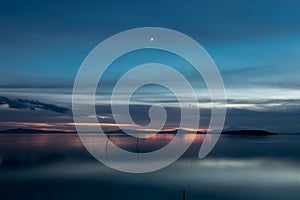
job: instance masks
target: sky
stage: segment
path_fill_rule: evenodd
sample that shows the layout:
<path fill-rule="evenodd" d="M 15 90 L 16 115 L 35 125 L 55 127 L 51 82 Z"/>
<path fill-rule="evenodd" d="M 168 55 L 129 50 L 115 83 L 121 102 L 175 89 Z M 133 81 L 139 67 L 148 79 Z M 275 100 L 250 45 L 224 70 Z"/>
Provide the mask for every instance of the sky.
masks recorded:
<path fill-rule="evenodd" d="M 72 115 L 72 89 L 76 74 L 82 62 L 91 50 L 101 42 L 113 35 L 129 29 L 141 27 L 163 27 L 182 32 L 199 42 L 206 50 L 219 68 L 225 84 L 227 99 L 227 112 L 225 128 L 263 129 L 278 132 L 300 132 L 300 78 L 300 1 L 294 1 L 151 1 L 6 1 L 0 0 L 0 129 L 17 128 L 33 128 L 63 130 L 75 130 Z M 110 93 L 116 80 L 127 70 L 134 65 L 156 60 L 169 65 L 182 71 L 199 92 L 201 117 L 200 128 L 205 128 L 210 120 L 209 98 L 202 79 L 194 73 L 185 61 L 169 53 L 156 50 L 141 50 L 124 55 L 114 62 L 103 79 L 106 84 L 98 90 L 96 110 L 100 121 L 104 126 L 110 126 L 113 121 L 109 104 Z M 176 127 L 179 113 L 174 96 L 164 88 L 153 85 L 139 89 L 133 98 L 131 108 L 134 120 L 139 124 L 149 123 L 148 109 L 152 102 L 161 103 L 168 108 L 168 128 Z"/>

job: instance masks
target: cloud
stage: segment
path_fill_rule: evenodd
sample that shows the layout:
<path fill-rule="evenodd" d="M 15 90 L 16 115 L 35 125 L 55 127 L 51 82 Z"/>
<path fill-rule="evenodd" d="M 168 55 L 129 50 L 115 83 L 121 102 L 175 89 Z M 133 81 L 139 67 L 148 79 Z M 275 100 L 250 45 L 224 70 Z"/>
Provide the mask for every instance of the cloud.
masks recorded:
<path fill-rule="evenodd" d="M 38 101 L 23 99 L 19 99 L 15 100 L 0 96 L 0 105 L 7 105 L 10 107 L 8 108 L 23 109 L 29 109 L 34 110 L 38 109 L 43 110 L 47 110 L 59 113 L 65 113 L 69 112 L 70 109 L 65 107 L 59 106 L 53 104 L 49 104 Z"/>

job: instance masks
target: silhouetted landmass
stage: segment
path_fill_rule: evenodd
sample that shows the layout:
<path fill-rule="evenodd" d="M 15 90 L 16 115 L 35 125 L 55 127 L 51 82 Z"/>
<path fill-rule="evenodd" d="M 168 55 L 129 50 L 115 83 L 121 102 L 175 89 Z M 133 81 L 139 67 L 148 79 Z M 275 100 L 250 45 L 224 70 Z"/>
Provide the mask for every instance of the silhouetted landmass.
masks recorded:
<path fill-rule="evenodd" d="M 76 133 L 77 132 L 62 131 L 46 130 L 30 129 L 19 128 L 15 129 L 11 129 L 5 130 L 0 131 L 0 133 L 11 134 L 20 134 L 24 133 L 29 134 L 64 134 L 64 133 L 68 134 L 72 133 Z"/>
<path fill-rule="evenodd" d="M 271 135 L 277 135 L 277 133 L 265 131 L 263 130 L 239 130 L 235 131 L 228 131 L 222 132 L 222 134 L 233 135 L 252 135 L 256 136 Z"/>
<path fill-rule="evenodd" d="M 257 136 L 270 135 L 277 135 L 277 133 L 270 132 L 262 130 L 232 130 L 230 131 L 223 131 L 222 134 L 233 135 L 253 135 Z M 178 130 L 163 130 L 157 133 L 158 134 L 173 134 L 173 135 L 177 134 Z M 126 134 L 123 130 L 117 129 L 119 130 L 115 130 L 107 132 L 105 133 L 107 134 Z M 146 133 L 148 132 L 144 131 L 128 130 L 128 132 L 144 134 L 143 133 L 147 134 Z M 185 130 L 181 130 L 181 131 L 183 134 L 187 134 L 196 133 L 194 132 L 193 132 Z M 203 131 L 197 131 L 196 134 L 207 134 L 207 132 Z"/>
<path fill-rule="evenodd" d="M 73 134 L 77 132 L 64 131 L 46 130 L 30 129 L 18 128 L 16 129 L 12 129 L 4 130 L 0 131 L 0 134 L 50 134 Z M 222 134 L 231 135 L 253 135 L 257 136 L 270 135 L 277 135 L 277 133 L 265 131 L 263 130 L 234 130 L 232 131 L 223 131 Z M 107 134 L 112 135 L 116 134 L 117 135 L 127 135 L 125 131 L 120 129 L 116 129 L 118 130 L 106 131 L 104 132 Z M 164 130 L 157 133 L 158 134 L 173 134 L 173 135 L 177 134 L 178 130 Z M 150 133 L 152 132 L 143 131 L 131 130 L 127 130 L 127 132 L 130 132 L 134 134 L 145 134 Z M 183 130 L 181 130 L 182 134 L 189 134 L 194 133 L 194 132 Z M 206 132 L 201 131 L 197 131 L 196 134 L 206 134 Z"/>
<path fill-rule="evenodd" d="M 136 134 L 141 134 L 154 133 L 152 132 L 143 131 L 131 130 L 124 130 L 126 131 L 119 129 L 118 130 L 106 131 L 104 132 L 107 134 L 126 134 L 126 132 L 130 132 Z M 163 130 L 158 132 L 157 134 L 175 134 L 173 135 L 177 134 L 178 130 L 174 129 L 176 130 Z M 183 134 L 187 134 L 196 133 L 194 132 L 184 130 L 181 130 L 181 133 Z M 206 134 L 206 132 L 197 131 L 196 134 Z"/>
<path fill-rule="evenodd" d="M 200 131 L 195 132 L 183 130 L 181 130 L 181 133 L 184 134 L 206 134 L 206 132 Z M 159 134 L 177 134 L 178 130 L 172 130 L 168 131 L 161 131 L 157 133 Z"/>

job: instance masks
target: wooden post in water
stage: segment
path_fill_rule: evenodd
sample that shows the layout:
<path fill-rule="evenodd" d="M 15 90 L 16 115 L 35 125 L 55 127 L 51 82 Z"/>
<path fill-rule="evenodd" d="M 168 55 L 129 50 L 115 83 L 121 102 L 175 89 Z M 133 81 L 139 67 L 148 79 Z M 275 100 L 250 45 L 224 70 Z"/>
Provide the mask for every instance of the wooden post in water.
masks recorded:
<path fill-rule="evenodd" d="M 185 190 L 183 190 L 183 200 L 186 200 L 185 195 Z"/>

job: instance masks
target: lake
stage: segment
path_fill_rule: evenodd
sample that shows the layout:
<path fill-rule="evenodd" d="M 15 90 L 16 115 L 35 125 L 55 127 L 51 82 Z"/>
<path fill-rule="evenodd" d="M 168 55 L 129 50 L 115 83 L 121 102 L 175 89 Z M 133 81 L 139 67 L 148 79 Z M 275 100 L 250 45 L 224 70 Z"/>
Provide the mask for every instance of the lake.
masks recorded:
<path fill-rule="evenodd" d="M 197 156 L 204 135 L 197 135 L 195 141 L 186 153 L 177 161 L 168 167 L 154 172 L 143 174 L 130 174 L 116 171 L 105 166 L 92 157 L 83 146 L 77 135 L 72 134 L 0 134 L 0 183 L 1 199 L 140 199 L 147 200 L 160 199 L 164 200 L 169 199 L 178 200 L 183 199 L 181 191 L 186 190 L 186 200 L 199 199 L 211 200 L 220 199 L 252 199 L 293 199 L 298 200 L 300 196 L 300 135 L 291 135 L 285 134 L 265 136 L 242 136 L 222 135 L 212 152 L 205 158 L 200 160 Z M 166 144 L 172 139 L 173 135 L 158 135 L 152 140 L 139 141 L 138 152 L 144 152 L 157 149 Z M 136 142 L 123 136 L 111 136 L 111 140 L 123 148 L 135 152 L 136 148 Z M 182 137 L 182 142 L 186 142 L 191 138 L 187 135 Z"/>

